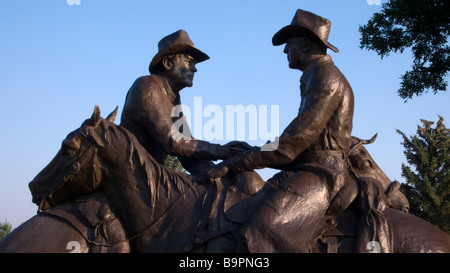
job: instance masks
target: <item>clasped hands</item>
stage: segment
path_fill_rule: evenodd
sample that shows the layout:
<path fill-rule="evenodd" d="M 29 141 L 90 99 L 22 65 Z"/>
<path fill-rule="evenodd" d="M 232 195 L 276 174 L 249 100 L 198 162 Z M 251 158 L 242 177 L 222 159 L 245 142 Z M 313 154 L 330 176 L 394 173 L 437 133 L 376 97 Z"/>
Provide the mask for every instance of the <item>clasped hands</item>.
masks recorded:
<path fill-rule="evenodd" d="M 215 179 L 224 177 L 228 173 L 229 167 L 239 158 L 235 157 L 235 156 L 255 148 L 255 147 L 249 145 L 248 143 L 240 141 L 232 141 L 222 146 L 223 150 L 223 155 L 224 160 L 220 163 L 208 169 L 204 175 L 204 179 Z"/>

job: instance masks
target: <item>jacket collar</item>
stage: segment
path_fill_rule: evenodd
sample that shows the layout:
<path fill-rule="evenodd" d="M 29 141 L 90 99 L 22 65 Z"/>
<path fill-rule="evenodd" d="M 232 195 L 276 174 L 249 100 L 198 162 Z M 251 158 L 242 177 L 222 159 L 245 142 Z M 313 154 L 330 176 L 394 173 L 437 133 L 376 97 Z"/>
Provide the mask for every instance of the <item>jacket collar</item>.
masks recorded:
<path fill-rule="evenodd" d="M 333 63 L 332 59 L 330 55 L 324 55 L 324 56 L 314 59 L 305 69 L 302 75 L 301 80 L 301 81 L 305 80 L 306 81 L 315 70 L 319 67 L 325 65 L 323 64 Z"/>
<path fill-rule="evenodd" d="M 162 90 L 166 95 L 171 102 L 179 104 L 179 94 L 175 94 L 168 83 L 165 77 L 159 75 L 153 74 L 155 77 L 158 83 L 158 84 Z"/>

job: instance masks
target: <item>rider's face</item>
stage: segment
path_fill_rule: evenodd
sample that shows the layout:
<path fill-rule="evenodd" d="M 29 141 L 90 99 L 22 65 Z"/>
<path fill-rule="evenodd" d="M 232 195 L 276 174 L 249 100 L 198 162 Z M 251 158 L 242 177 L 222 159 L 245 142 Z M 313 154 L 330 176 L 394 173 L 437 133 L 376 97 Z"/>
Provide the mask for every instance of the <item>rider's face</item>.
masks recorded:
<path fill-rule="evenodd" d="M 303 71 L 307 64 L 306 61 L 306 57 L 307 57 L 305 53 L 308 51 L 308 44 L 305 37 L 291 37 L 287 42 L 283 52 L 288 55 L 287 56 L 289 64 L 289 67 L 293 69 L 298 69 L 302 71 Z"/>
<path fill-rule="evenodd" d="M 172 66 L 170 70 L 170 74 L 173 82 L 180 86 L 185 87 L 192 87 L 193 83 L 194 75 L 197 70 L 195 66 L 197 62 L 193 57 L 188 54 L 176 54 L 172 61 Z"/>

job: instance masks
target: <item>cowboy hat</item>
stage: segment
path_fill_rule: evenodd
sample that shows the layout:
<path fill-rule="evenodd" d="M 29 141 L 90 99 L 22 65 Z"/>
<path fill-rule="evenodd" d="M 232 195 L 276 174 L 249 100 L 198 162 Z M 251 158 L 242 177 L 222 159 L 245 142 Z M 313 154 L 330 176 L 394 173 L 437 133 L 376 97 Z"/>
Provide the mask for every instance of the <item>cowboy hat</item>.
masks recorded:
<path fill-rule="evenodd" d="M 340 50 L 328 42 L 329 32 L 330 34 L 331 23 L 329 20 L 317 15 L 310 12 L 298 9 L 290 25 L 284 27 L 280 30 L 273 36 L 272 41 L 273 45 L 276 46 L 286 43 L 289 38 L 297 36 L 302 36 L 306 35 L 315 37 L 327 47 L 337 53 Z"/>
<path fill-rule="evenodd" d="M 202 62 L 209 59 L 209 56 L 195 47 L 192 41 L 185 30 L 179 30 L 161 39 L 158 44 L 158 52 L 153 58 L 149 66 L 149 70 L 152 75 L 155 72 L 158 65 L 164 57 L 172 54 L 183 53 L 187 53 L 194 57 L 198 62 Z"/>

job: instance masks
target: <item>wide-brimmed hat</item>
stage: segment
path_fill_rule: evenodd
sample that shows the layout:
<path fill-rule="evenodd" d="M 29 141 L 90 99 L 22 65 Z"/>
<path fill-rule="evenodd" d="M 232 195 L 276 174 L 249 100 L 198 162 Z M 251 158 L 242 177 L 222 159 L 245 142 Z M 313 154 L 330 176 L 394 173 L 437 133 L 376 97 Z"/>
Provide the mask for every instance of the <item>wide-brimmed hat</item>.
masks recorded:
<path fill-rule="evenodd" d="M 326 46 L 335 52 L 339 52 L 339 49 L 334 46 L 328 42 L 329 35 L 331 26 L 331 22 L 327 19 L 310 12 L 304 10 L 298 9 L 290 25 L 284 27 L 275 34 L 272 39 L 273 46 L 281 45 L 287 42 L 289 38 L 297 36 L 311 35 L 317 38 Z"/>
<path fill-rule="evenodd" d="M 152 75 L 155 72 L 158 65 L 164 57 L 172 54 L 183 53 L 188 53 L 193 57 L 199 62 L 201 62 L 209 59 L 209 56 L 195 47 L 192 41 L 185 30 L 179 30 L 161 39 L 158 44 L 158 52 L 153 58 L 149 66 L 149 70 Z"/>

